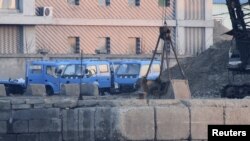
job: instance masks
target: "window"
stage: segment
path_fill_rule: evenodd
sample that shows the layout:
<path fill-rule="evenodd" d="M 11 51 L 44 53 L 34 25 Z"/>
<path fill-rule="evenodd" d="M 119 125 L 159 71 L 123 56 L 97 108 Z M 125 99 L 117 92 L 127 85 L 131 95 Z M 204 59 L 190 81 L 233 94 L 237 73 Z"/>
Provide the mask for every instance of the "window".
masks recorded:
<path fill-rule="evenodd" d="M 52 66 L 47 66 L 46 69 L 46 74 L 51 75 L 49 76 L 57 77 L 56 72 L 56 67 Z"/>
<path fill-rule="evenodd" d="M 107 54 L 110 54 L 111 50 L 110 52 L 110 45 L 111 47 L 110 42 L 110 37 L 106 37 L 106 46 Z"/>
<path fill-rule="evenodd" d="M 141 54 L 141 42 L 140 38 L 136 38 L 136 54 Z"/>
<path fill-rule="evenodd" d="M 12 10 L 18 9 L 19 0 L 0 0 L 0 9 L 11 9 L 9 10 L 14 9 Z"/>
<path fill-rule="evenodd" d="M 110 6 L 111 2 L 111 0 L 98 0 L 99 6 Z"/>
<path fill-rule="evenodd" d="M 111 52 L 110 48 L 111 44 L 110 46 L 111 42 L 110 44 L 111 40 L 110 42 L 110 37 L 101 37 L 97 40 L 99 40 L 99 44 L 96 50 L 95 49 L 96 54 L 110 54 Z"/>
<path fill-rule="evenodd" d="M 129 5 L 132 6 L 140 6 L 140 0 L 128 0 Z"/>
<path fill-rule="evenodd" d="M 70 48 L 70 52 L 73 53 L 77 54 L 80 53 L 80 37 L 68 37 L 68 43 Z"/>
<path fill-rule="evenodd" d="M 149 65 L 144 65 L 141 67 L 140 74 L 141 76 L 145 76 L 149 68 Z"/>
<path fill-rule="evenodd" d="M 85 66 L 80 67 L 82 66 L 80 65 L 69 65 L 65 68 L 64 75 L 69 76 L 75 76 L 75 75 L 79 76 L 85 74 L 84 71 L 85 73 Z M 81 72 L 82 69 L 82 74 Z"/>
<path fill-rule="evenodd" d="M 33 74 L 41 74 L 42 72 L 42 66 L 40 65 L 31 65 L 30 68 L 30 72 Z"/>
<path fill-rule="evenodd" d="M 170 0 L 158 0 L 158 2 L 159 6 L 166 7 L 170 6 Z"/>
<path fill-rule="evenodd" d="M 129 40 L 129 44 L 128 53 L 131 54 L 141 54 L 142 53 L 141 44 L 141 39 L 137 37 L 130 37 Z"/>
<path fill-rule="evenodd" d="M 159 73 L 160 71 L 160 64 L 153 64 L 151 70 L 152 73 Z"/>
<path fill-rule="evenodd" d="M 65 70 L 64 75 L 74 75 L 75 73 L 75 65 L 68 65 Z"/>
<path fill-rule="evenodd" d="M 93 76 L 95 74 L 97 73 L 97 69 L 96 66 L 87 66 L 87 68 Z"/>
<path fill-rule="evenodd" d="M 76 6 L 80 5 L 80 0 L 67 0 L 68 3 L 72 5 L 78 5 Z"/>
<path fill-rule="evenodd" d="M 100 74 L 101 73 L 108 73 L 109 72 L 108 69 L 108 65 L 99 65 Z"/>
<path fill-rule="evenodd" d="M 80 65 L 76 65 L 75 68 L 76 66 L 76 70 L 75 75 L 79 76 L 85 74 L 85 68 L 86 70 L 85 66 L 80 67 L 82 66 Z"/>
<path fill-rule="evenodd" d="M 120 65 L 117 71 L 117 74 L 120 75 L 125 75 L 123 74 L 131 75 L 135 75 L 139 74 L 140 70 L 140 65 L 138 64 L 123 64 L 121 65 Z"/>

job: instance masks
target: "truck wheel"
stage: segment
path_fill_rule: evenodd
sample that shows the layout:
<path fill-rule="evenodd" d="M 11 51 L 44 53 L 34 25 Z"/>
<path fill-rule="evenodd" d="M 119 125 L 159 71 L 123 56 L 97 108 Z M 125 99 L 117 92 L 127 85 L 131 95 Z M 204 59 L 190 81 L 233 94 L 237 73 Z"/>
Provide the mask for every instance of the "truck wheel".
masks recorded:
<path fill-rule="evenodd" d="M 54 94 L 54 92 L 51 86 L 46 86 L 46 93 L 49 97 L 50 96 Z"/>

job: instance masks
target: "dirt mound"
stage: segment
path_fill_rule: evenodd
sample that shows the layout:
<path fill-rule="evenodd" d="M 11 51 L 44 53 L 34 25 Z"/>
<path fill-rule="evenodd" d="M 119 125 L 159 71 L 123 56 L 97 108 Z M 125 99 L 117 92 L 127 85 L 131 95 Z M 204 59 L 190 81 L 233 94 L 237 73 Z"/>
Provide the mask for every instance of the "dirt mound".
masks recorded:
<path fill-rule="evenodd" d="M 187 58 L 181 61 L 181 65 L 184 71 L 189 82 L 191 92 L 193 98 L 213 98 L 220 97 L 221 93 L 221 89 L 228 84 L 228 72 L 227 68 L 228 60 L 228 54 L 231 42 L 232 37 L 224 34 L 229 31 L 229 30 L 220 23 L 214 20 L 214 35 L 213 37 L 214 41 L 214 45 L 210 48 L 202 53 L 198 56 L 194 58 Z M 174 66 L 171 70 L 173 80 L 174 79 L 182 79 L 178 66 Z M 163 75 L 162 75 L 161 79 L 165 81 L 167 80 L 167 71 L 164 71 Z"/>
<path fill-rule="evenodd" d="M 189 81 L 190 88 L 192 95 L 192 97 L 198 98 L 207 97 L 205 98 L 214 97 L 220 97 L 220 91 L 222 87 L 228 83 L 228 73 L 227 69 L 228 57 L 228 53 L 230 45 L 230 41 L 224 41 L 226 42 L 221 42 L 216 44 L 198 56 L 194 58 L 188 58 L 182 61 L 181 60 L 181 65 L 186 75 L 186 76 Z M 180 72 L 178 66 L 174 66 L 171 70 L 172 78 L 175 79 L 180 79 L 182 78 L 180 74 Z M 163 75 L 162 76 L 162 80 L 166 80 L 167 78 L 167 71 L 164 71 Z"/>
<path fill-rule="evenodd" d="M 192 58 L 186 58 L 180 62 L 183 69 L 189 82 L 191 93 L 193 98 L 217 98 L 221 97 L 221 91 L 223 87 L 229 84 L 230 79 L 232 83 L 232 76 L 231 72 L 228 72 L 227 65 L 228 65 L 229 51 L 231 44 L 232 36 L 222 35 L 229 30 L 219 23 L 215 21 L 214 34 L 214 45 L 207 50 L 200 54 L 196 57 Z M 233 83 L 241 85 L 241 84 L 250 82 L 250 75 L 236 75 L 234 79 Z M 181 74 L 177 65 L 171 68 L 172 79 L 182 79 Z M 168 76 L 168 72 L 164 71 L 160 79 L 167 82 Z"/>

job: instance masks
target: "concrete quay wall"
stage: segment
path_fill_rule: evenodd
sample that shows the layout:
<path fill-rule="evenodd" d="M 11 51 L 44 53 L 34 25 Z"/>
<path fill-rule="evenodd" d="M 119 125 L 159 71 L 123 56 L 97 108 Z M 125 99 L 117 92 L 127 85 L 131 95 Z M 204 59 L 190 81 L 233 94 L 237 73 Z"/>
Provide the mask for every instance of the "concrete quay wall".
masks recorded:
<path fill-rule="evenodd" d="M 0 97 L 0 141 L 89 141 L 143 141 L 188 140 L 207 140 L 207 125 L 212 124 L 250 124 L 249 113 L 250 115 L 250 99 L 232 100 L 225 99 L 207 100 L 200 99 L 194 100 L 150 100 L 128 99 L 115 99 L 91 97 L 83 97 L 83 101 L 70 97 Z"/>

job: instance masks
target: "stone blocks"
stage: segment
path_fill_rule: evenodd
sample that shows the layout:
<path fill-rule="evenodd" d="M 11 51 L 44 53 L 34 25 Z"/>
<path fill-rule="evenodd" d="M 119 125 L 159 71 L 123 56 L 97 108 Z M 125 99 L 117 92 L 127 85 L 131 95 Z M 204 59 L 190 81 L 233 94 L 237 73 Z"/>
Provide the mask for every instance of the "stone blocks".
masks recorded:
<path fill-rule="evenodd" d="M 3 84 L 0 84 L 0 98 L 2 96 L 6 96 L 6 92 L 5 87 Z"/>
<path fill-rule="evenodd" d="M 46 96 L 46 90 L 45 85 L 41 84 L 30 84 L 27 86 L 26 95 L 39 96 Z"/>
<path fill-rule="evenodd" d="M 79 84 L 63 84 L 61 88 L 62 89 L 61 94 L 68 96 L 73 96 L 78 97 L 80 94 L 80 88 Z"/>
<path fill-rule="evenodd" d="M 154 112 L 154 108 L 150 107 L 133 107 L 129 108 L 125 107 L 125 108 L 118 109 L 116 126 L 115 129 L 118 135 L 120 134 L 120 138 L 122 138 L 125 140 L 154 140 L 155 136 Z"/>
<path fill-rule="evenodd" d="M 190 132 L 190 124 L 189 126 L 190 119 L 189 112 L 187 107 L 179 106 L 170 106 L 166 107 L 157 107 L 155 108 L 156 112 L 156 117 L 157 131 L 157 135 L 156 135 L 158 140 L 184 140 L 189 138 Z"/>
<path fill-rule="evenodd" d="M 81 90 L 81 95 L 90 96 L 99 96 L 99 89 L 97 85 L 93 84 L 82 84 L 80 90 L 81 88 L 80 92 Z"/>
<path fill-rule="evenodd" d="M 224 124 L 223 113 L 223 107 L 191 107 L 191 131 L 192 139 L 198 140 L 201 139 L 207 139 L 208 134 L 207 136 L 208 130 L 207 132 L 208 125 L 218 124 L 222 125 Z"/>

